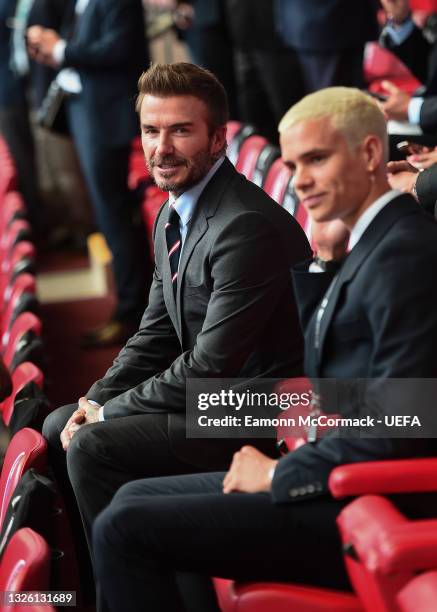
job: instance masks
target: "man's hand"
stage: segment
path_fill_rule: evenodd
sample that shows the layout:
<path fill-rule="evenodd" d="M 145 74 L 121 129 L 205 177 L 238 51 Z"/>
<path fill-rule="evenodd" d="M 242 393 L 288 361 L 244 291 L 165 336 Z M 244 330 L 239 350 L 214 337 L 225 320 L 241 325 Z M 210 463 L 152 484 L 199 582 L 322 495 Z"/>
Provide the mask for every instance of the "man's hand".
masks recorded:
<path fill-rule="evenodd" d="M 386 13 L 388 19 L 392 20 L 396 24 L 400 24 L 404 22 L 409 16 L 410 12 L 409 0 L 381 0 L 382 6 Z"/>
<path fill-rule="evenodd" d="M 241 450 L 235 453 L 229 470 L 226 475 L 223 482 L 223 493 L 227 494 L 234 491 L 250 493 L 267 492 L 271 491 L 271 480 L 268 472 L 277 465 L 277 460 L 272 459 L 251 446 L 243 446 Z"/>
<path fill-rule="evenodd" d="M 316 246 L 317 255 L 322 259 L 326 261 L 341 259 L 347 252 L 347 246 L 349 238 L 349 231 L 343 222 L 339 218 L 331 221 L 321 222 L 312 221 L 311 228 L 311 240 Z"/>
<path fill-rule="evenodd" d="M 40 27 L 42 26 L 32 26 L 27 31 L 28 49 L 30 57 L 38 62 L 55 67 L 55 62 L 53 56 L 54 47 L 61 38 L 57 32 L 51 29 Z"/>
<path fill-rule="evenodd" d="M 407 157 L 407 161 L 413 166 L 418 169 L 424 169 L 428 168 L 437 163 L 437 147 L 432 149 L 424 147 L 420 153 L 413 154 Z"/>
<path fill-rule="evenodd" d="M 79 408 L 72 415 L 65 426 L 60 437 L 64 451 L 66 451 L 74 434 L 84 425 L 99 421 L 98 414 L 100 406 L 89 403 L 86 397 L 80 397 L 78 404 Z"/>
<path fill-rule="evenodd" d="M 400 121 L 404 121 L 408 120 L 408 109 L 411 96 L 407 93 L 398 88 L 398 87 L 389 81 L 384 80 L 381 85 L 387 93 L 388 97 L 386 101 L 379 104 L 387 119 L 391 119 Z"/>
<path fill-rule="evenodd" d="M 417 178 L 418 170 L 406 161 L 398 161 L 396 162 L 389 162 L 387 165 L 387 175 L 388 181 L 392 189 L 396 189 L 402 192 L 414 195 L 414 188 Z"/>

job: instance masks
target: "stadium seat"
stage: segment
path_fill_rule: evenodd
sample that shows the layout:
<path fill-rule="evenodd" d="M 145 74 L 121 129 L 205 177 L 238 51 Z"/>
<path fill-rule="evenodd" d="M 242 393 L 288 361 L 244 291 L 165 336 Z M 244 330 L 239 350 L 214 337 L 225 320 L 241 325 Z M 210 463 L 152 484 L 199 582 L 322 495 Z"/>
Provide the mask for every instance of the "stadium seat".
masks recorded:
<path fill-rule="evenodd" d="M 399 592 L 396 599 L 400 612 L 435 612 L 437 597 L 437 571 L 433 571 L 424 573 L 414 578 Z"/>
<path fill-rule="evenodd" d="M 47 463 L 47 443 L 41 434 L 30 428 L 23 428 L 11 439 L 6 452 L 0 478 L 0 529 L 2 527 L 8 505 L 12 494 L 17 484 L 21 477 L 28 469 L 33 468 L 42 474 L 46 471 Z"/>
<path fill-rule="evenodd" d="M 13 535 L 5 551 L 0 568 L 0 591 L 2 595 L 6 592 L 12 591 L 16 592 L 29 591 L 39 592 L 49 590 L 50 578 L 50 550 L 44 539 L 30 528 L 22 528 Z M 0 605 L 0 612 L 17 612 L 24 609 L 30 611 L 54 609 L 50 606 L 14 605 L 3 601 Z"/>
<path fill-rule="evenodd" d="M 8 336 L 8 343 L 3 347 L 4 355 L 3 360 L 6 366 L 11 370 L 11 368 L 14 358 L 19 351 L 23 351 L 29 344 L 34 337 L 40 337 L 42 324 L 40 319 L 34 314 L 30 312 L 23 312 L 17 317 L 12 326 Z"/>
<path fill-rule="evenodd" d="M 0 263 L 7 256 L 9 255 L 16 244 L 21 241 L 24 240 L 28 241 L 31 237 L 31 228 L 28 222 L 23 219 L 16 219 L 11 222 L 0 237 Z"/>
<path fill-rule="evenodd" d="M 245 140 L 256 133 L 254 126 L 246 124 L 240 124 L 237 122 L 228 122 L 227 141 L 228 145 L 227 152 L 227 156 L 232 164 L 236 165 L 239 156 L 240 150 Z"/>
<path fill-rule="evenodd" d="M 0 264 L 0 301 L 7 302 L 10 298 L 10 293 L 5 291 L 8 286 L 11 289 L 16 278 L 20 274 L 25 273 L 34 274 L 35 270 L 35 246 L 30 242 L 26 240 L 19 242 L 14 246 L 9 254 L 5 256 Z"/>
<path fill-rule="evenodd" d="M 3 196 L 8 192 L 16 189 L 17 185 L 17 177 L 15 167 L 4 139 L 0 137 L 0 204 L 1 206 Z"/>
<path fill-rule="evenodd" d="M 38 303 L 36 297 L 36 281 L 34 276 L 26 273 L 19 275 L 15 280 L 11 286 L 11 290 L 8 296 L 8 300 L 4 306 L 4 310 L 1 317 L 1 331 L 2 337 L 1 346 L 6 346 L 9 340 L 10 329 L 17 316 L 23 312 L 28 311 L 36 313 L 38 309 Z"/>
<path fill-rule="evenodd" d="M 28 383 L 35 382 L 38 386 L 42 388 L 44 379 L 43 373 L 41 371 L 36 365 L 30 362 L 24 362 L 17 366 L 12 375 L 13 390 L 11 395 L 3 401 L 1 405 L 2 417 L 5 424 L 9 425 L 14 409 L 15 397 Z"/>
<path fill-rule="evenodd" d="M 271 165 L 279 155 L 279 150 L 268 143 L 264 137 L 257 135 L 252 135 L 243 142 L 239 152 L 236 164 L 236 169 L 244 175 L 249 180 L 262 187 L 268 170 Z"/>
<path fill-rule="evenodd" d="M 385 93 L 381 84 L 383 80 L 389 80 L 403 90 L 410 94 L 414 92 L 421 84 L 401 61 L 390 51 L 382 47 L 377 42 L 370 42 L 366 45 L 364 61 L 364 74 L 366 82 L 369 83 L 369 90 L 374 92 Z"/>
<path fill-rule="evenodd" d="M 26 215 L 26 206 L 19 192 L 13 191 L 5 194 L 4 199 L 0 207 L 0 236 L 2 236 L 7 228 L 11 223 L 13 221 L 17 219 L 25 219 Z"/>

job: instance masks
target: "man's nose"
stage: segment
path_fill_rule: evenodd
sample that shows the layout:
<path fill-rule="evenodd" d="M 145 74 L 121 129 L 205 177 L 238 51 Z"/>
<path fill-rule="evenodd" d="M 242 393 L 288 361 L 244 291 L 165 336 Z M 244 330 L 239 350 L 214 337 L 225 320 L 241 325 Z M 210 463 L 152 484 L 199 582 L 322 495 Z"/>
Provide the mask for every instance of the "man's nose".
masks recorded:
<path fill-rule="evenodd" d="M 157 147 L 157 153 L 161 156 L 172 154 L 174 150 L 170 135 L 165 133 L 166 132 L 161 132 L 158 138 Z"/>
<path fill-rule="evenodd" d="M 296 191 L 304 191 L 313 184 L 313 179 L 309 169 L 304 166 L 298 166 L 295 171 L 294 176 L 292 180 L 292 185 Z"/>

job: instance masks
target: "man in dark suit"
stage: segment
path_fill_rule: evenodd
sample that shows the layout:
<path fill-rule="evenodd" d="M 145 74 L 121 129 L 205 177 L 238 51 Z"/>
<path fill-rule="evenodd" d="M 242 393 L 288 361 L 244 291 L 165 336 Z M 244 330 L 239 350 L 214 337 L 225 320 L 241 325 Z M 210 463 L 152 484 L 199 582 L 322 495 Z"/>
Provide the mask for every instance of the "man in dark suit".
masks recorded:
<path fill-rule="evenodd" d="M 378 33 L 376 18 L 377 3 L 373 0 L 356 0 L 352 3 L 348 0 L 275 0 L 277 27 L 285 43 L 297 51 L 305 84 L 307 93 L 326 87 L 336 85 L 363 87 L 363 55 L 365 42 L 376 38 Z"/>
<path fill-rule="evenodd" d="M 313 234 L 318 244 L 318 257 L 294 268 L 294 279 L 306 343 L 306 372 L 313 377 L 363 378 L 385 380 L 391 377 L 436 377 L 435 347 L 437 340 L 437 318 L 434 307 L 437 294 L 433 272 L 437 264 L 437 227 L 410 196 L 391 191 L 386 179 L 387 139 L 384 117 L 374 101 L 356 89 L 330 88 L 305 97 L 286 114 L 280 125 L 282 154 L 286 164 L 295 172 L 295 191 L 313 219 Z M 340 430 L 301 447 L 277 461 L 246 445 L 235 456 L 228 472 L 142 480 L 124 486 L 95 523 L 93 544 L 96 573 L 111 611 L 142 610 L 145 601 L 151 609 L 180 610 L 180 599 L 171 573 L 178 570 L 247 580 L 285 580 L 341 588 L 348 587 L 335 520 L 344 503 L 330 497 L 327 480 L 333 467 L 346 463 L 435 454 L 436 444 L 431 440 L 364 436 Z M 401 507 L 416 516 L 435 515 L 437 508 L 436 496 L 418 505 L 407 499 L 398 500 Z M 369 395 L 351 396 L 340 407 L 344 415 L 350 413 L 352 399 L 363 415 L 370 414 L 374 406 L 366 405 Z M 380 415 L 394 413 L 398 407 L 381 402 Z M 410 394 L 408 407 L 413 412 L 418 404 Z M 350 254 L 345 258 L 348 234 Z"/>
<path fill-rule="evenodd" d="M 419 126 L 425 134 L 431 134 L 435 136 L 437 132 L 437 45 L 429 42 L 424 35 L 423 31 L 414 24 L 411 15 L 409 0 L 381 0 L 387 15 L 387 23 L 381 35 L 381 44 L 398 56 L 424 86 L 416 94 L 412 96 L 388 81 L 383 82 L 389 98 L 382 104 L 388 119 L 406 121 Z M 422 141 L 420 137 L 414 140 Z"/>
<path fill-rule="evenodd" d="M 104 377 L 93 385 L 81 402 L 58 409 L 45 421 L 44 432 L 50 446 L 52 465 L 66 492 L 71 481 L 87 533 L 95 516 L 107 505 L 120 485 L 142 476 L 157 476 L 225 468 L 238 446 L 238 440 L 187 439 L 185 428 L 186 382 L 188 378 L 263 378 L 297 375 L 301 372 L 303 343 L 288 267 L 310 256 L 307 238 L 295 220 L 257 187 L 238 174 L 224 155 L 226 146 L 227 103 L 224 89 L 212 74 L 191 64 L 154 65 L 141 77 L 138 104 L 146 162 L 159 188 L 170 191 L 170 204 L 164 204 L 157 216 L 154 232 L 156 266 L 149 301 L 139 329 L 122 350 Z"/>
<path fill-rule="evenodd" d="M 97 223 L 105 238 L 111 251 L 117 298 L 117 304 L 111 321 L 85 338 L 85 344 L 99 346 L 124 342 L 137 328 L 146 303 L 147 289 L 152 275 L 144 229 L 133 218 L 139 217 L 138 204 L 127 183 L 130 143 L 139 131 L 133 102 L 137 78 L 149 61 L 145 37 L 143 10 L 141 0 L 79 0 L 68 6 L 61 35 L 51 29 L 34 26 L 28 30 L 28 39 L 33 59 L 59 68 L 57 82 L 68 95 L 65 102 L 67 119 L 94 208 Z"/>
<path fill-rule="evenodd" d="M 12 37 L 14 30 L 17 26 L 14 22 L 17 0 L 0 0 L 0 132 L 7 144 L 16 165 L 18 176 L 18 184 L 26 203 L 30 219 L 35 230 L 40 229 L 41 210 L 39 196 L 33 136 L 30 124 L 25 75 L 12 68 L 13 64 L 12 47 Z M 23 58 L 27 63 L 27 55 Z"/>

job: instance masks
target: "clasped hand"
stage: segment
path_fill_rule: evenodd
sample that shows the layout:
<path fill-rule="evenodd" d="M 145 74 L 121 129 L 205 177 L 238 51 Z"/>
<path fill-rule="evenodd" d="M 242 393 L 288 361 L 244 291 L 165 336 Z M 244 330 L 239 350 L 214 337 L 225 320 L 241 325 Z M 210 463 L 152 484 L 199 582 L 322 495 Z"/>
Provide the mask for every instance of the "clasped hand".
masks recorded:
<path fill-rule="evenodd" d="M 81 427 L 87 424 L 98 422 L 99 418 L 99 414 L 98 413 L 100 406 L 91 404 L 85 397 L 81 397 L 78 402 L 78 409 L 74 411 L 63 430 L 60 437 L 63 449 L 67 450 L 72 438 Z"/>
<path fill-rule="evenodd" d="M 234 454 L 230 468 L 225 477 L 223 483 L 223 493 L 227 494 L 234 491 L 250 493 L 267 492 L 271 491 L 271 484 L 270 471 L 276 467 L 277 461 L 265 455 L 252 446 L 243 446 L 240 450 Z"/>

